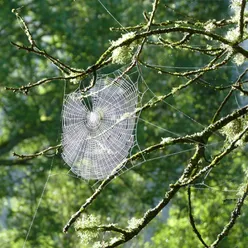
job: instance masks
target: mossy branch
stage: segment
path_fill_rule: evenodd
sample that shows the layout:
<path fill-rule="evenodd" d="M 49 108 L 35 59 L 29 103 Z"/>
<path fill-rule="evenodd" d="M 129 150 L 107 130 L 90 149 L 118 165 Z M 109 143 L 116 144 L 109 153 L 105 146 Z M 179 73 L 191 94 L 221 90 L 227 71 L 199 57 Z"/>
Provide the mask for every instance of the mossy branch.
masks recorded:
<path fill-rule="evenodd" d="M 238 137 L 224 152 L 217 156 L 211 163 L 211 164 L 205 167 L 192 177 L 189 177 L 190 173 L 194 167 L 198 164 L 200 158 L 204 156 L 204 146 L 211 135 L 226 125 L 233 120 L 247 113 L 248 111 L 248 106 L 243 107 L 243 108 L 236 111 L 214 123 L 205 128 L 202 132 L 184 136 L 185 137 L 171 138 L 163 140 L 159 143 L 149 147 L 131 156 L 131 157 L 124 161 L 124 163 L 128 163 L 137 159 L 144 155 L 156 150 L 165 148 L 166 146 L 179 143 L 195 143 L 200 145 L 197 150 L 195 154 L 186 168 L 183 174 L 178 181 L 178 182 L 173 185 L 173 189 L 176 186 L 182 187 L 190 184 L 207 171 L 211 168 L 216 166 L 219 161 L 227 154 L 237 147 L 234 146 L 238 140 L 240 140 L 247 130 L 245 129 Z M 115 178 L 116 172 L 118 172 L 118 168 L 122 168 L 123 164 L 120 164 L 116 170 L 109 176 L 104 180 L 91 196 L 85 202 L 76 213 L 73 214 L 63 229 L 64 232 L 67 232 L 70 227 L 80 216 L 93 202 L 102 192 L 107 185 Z M 177 193 L 173 191 L 169 194 Z"/>
<path fill-rule="evenodd" d="M 42 79 L 35 83 L 30 83 L 20 87 L 7 87 L 6 90 L 11 90 L 15 92 L 19 91 L 27 94 L 30 89 L 55 80 L 76 79 L 81 79 L 91 73 L 107 65 L 112 62 L 111 56 L 113 51 L 122 47 L 128 46 L 134 42 L 142 40 L 139 48 L 134 56 L 131 64 L 128 68 L 133 68 L 138 60 L 144 45 L 147 37 L 154 35 L 158 35 L 174 33 L 180 33 L 184 34 L 184 38 L 180 41 L 170 45 L 180 47 L 194 35 L 199 35 L 204 37 L 208 37 L 221 44 L 226 45 L 233 49 L 234 53 L 239 53 L 248 58 L 248 52 L 236 43 L 233 43 L 222 36 L 205 30 L 203 24 L 186 22 L 184 23 L 191 26 L 179 26 L 180 21 L 172 22 L 171 21 L 158 24 L 154 23 L 153 21 L 159 1 L 155 0 L 153 4 L 153 9 L 147 23 L 145 31 L 141 31 L 126 39 L 119 43 L 113 43 L 100 57 L 96 62 L 96 63 L 89 67 L 85 70 L 81 69 L 75 69 L 68 66 L 38 47 L 26 23 L 15 9 L 14 12 L 18 19 L 19 19 L 30 44 L 30 47 L 13 43 L 17 48 L 31 52 L 44 57 L 53 63 L 57 68 L 63 72 L 66 76 L 48 78 Z M 213 21 L 215 25 L 220 27 L 230 22 L 222 20 L 220 21 Z M 241 16 L 240 25 L 239 23 L 241 35 L 244 25 L 244 21 Z M 161 26 L 161 27 L 174 24 L 174 27 L 151 29 L 155 26 Z M 190 75 L 200 72 L 194 71 L 190 71 L 183 74 Z M 177 76 L 177 73 L 171 73 L 172 75 Z M 241 42 L 243 36 L 242 34 L 239 42 Z M 209 67 L 206 71 L 214 69 Z M 166 42 L 163 38 L 160 40 Z M 241 14 L 244 12 L 243 7 Z M 92 84 L 87 90 L 93 86 Z"/>

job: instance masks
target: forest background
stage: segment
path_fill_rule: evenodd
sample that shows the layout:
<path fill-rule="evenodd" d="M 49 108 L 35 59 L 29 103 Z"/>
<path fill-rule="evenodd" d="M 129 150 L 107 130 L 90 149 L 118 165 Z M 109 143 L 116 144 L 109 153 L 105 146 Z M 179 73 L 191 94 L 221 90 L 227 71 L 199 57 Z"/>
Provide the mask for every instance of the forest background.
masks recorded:
<path fill-rule="evenodd" d="M 60 72 L 47 58 L 18 47 L 23 45 L 29 47 L 27 33 L 18 15 L 25 21 L 33 38 L 43 51 L 59 59 L 72 68 L 86 69 L 95 63 L 108 47 L 123 34 L 133 30 L 139 32 L 139 28 L 122 28 L 146 24 L 154 5 L 152 1 L 105 0 L 101 2 L 88 0 L 65 1 L 8 1 L 0 0 L 0 189 L 0 244 L 2 248 L 37 247 L 98 247 L 114 238 L 111 233 L 95 230 L 86 235 L 72 228 L 65 235 L 62 231 L 64 225 L 94 191 L 96 186 L 73 175 L 61 157 L 61 148 L 56 146 L 61 143 L 61 114 L 64 96 L 78 88 L 80 81 L 56 80 L 25 90 L 6 90 L 6 87 L 17 88 L 50 77 L 60 77 Z M 247 103 L 245 87 L 246 73 L 241 77 L 244 82 L 240 91 L 234 91 L 232 87 L 245 69 L 245 63 L 233 55 L 219 68 L 205 72 L 200 81 L 177 93 L 178 87 L 191 79 L 191 74 L 182 76 L 172 73 L 181 73 L 200 69 L 209 63 L 209 54 L 202 53 L 201 49 L 218 53 L 222 47 L 204 36 L 196 35 L 190 45 L 196 50 L 184 48 L 178 44 L 165 44 L 163 34 L 159 37 L 150 35 L 140 56 L 139 66 L 135 67 L 135 73 L 126 72 L 134 80 L 139 77 L 139 89 L 142 97 L 141 106 L 161 95 L 173 93 L 165 100 L 141 112 L 137 127 L 137 142 L 141 150 L 159 143 L 169 137 L 180 137 L 200 132 L 211 124 L 215 114 L 231 90 L 228 101 L 214 121 L 242 108 Z M 227 154 L 221 162 L 192 183 L 180 189 L 167 206 L 136 236 L 122 247 L 173 248 L 204 247 L 204 243 L 211 244 L 231 218 L 233 209 L 237 209 L 237 203 L 246 180 L 247 168 L 247 147 L 244 142 L 233 152 Z M 155 207 L 171 185 L 177 181 L 197 149 L 195 145 L 186 143 L 165 147 L 143 157 L 140 163 L 111 181 L 86 212 L 88 219 L 106 224 L 117 223 L 122 227 L 136 225 L 138 221 L 148 209 Z M 211 32 L 211 23 L 224 19 L 232 20 L 234 13 L 228 0 L 164 0 L 160 0 L 154 20 L 158 22 L 168 22 L 176 27 L 199 24 L 199 28 Z M 220 243 L 220 247 L 245 247 L 248 241 L 247 220 L 248 209 L 245 202 L 240 215 L 228 234 Z M 223 130 L 218 129 L 207 145 L 202 164 L 210 162 L 233 141 Z M 111 73 L 117 70 L 123 71 L 132 59 L 99 67 L 98 74 Z M 18 157 L 13 154 L 35 154 L 51 146 L 56 148 L 47 151 L 42 156 Z M 184 39 L 181 33 L 173 33 L 166 36 L 172 43 Z M 219 34 L 225 38 L 233 26 L 229 27 L 229 22 L 222 25 Z M 193 211 L 195 219 L 190 221 Z M 199 233 L 204 241 L 199 241 Z M 198 230 L 193 231 L 194 223 Z M 13 13 L 12 8 L 18 11 Z"/>

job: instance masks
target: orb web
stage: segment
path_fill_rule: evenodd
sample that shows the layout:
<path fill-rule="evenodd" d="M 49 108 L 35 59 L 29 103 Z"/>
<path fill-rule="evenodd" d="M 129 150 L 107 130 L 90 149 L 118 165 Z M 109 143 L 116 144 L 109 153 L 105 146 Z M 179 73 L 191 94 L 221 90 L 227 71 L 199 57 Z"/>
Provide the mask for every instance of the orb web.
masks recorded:
<path fill-rule="evenodd" d="M 71 171 L 77 175 L 85 179 L 95 179 L 100 180 L 105 178 L 112 173 L 117 173 L 124 164 L 124 162 L 129 153 L 134 141 L 134 131 L 136 120 L 135 110 L 138 99 L 138 95 L 137 84 L 133 82 L 129 78 L 119 77 L 115 78 L 103 77 L 97 79 L 95 85 L 85 94 L 78 90 L 67 95 L 64 102 L 62 114 L 62 143 L 63 151 L 62 156 L 65 162 L 71 167 Z"/>

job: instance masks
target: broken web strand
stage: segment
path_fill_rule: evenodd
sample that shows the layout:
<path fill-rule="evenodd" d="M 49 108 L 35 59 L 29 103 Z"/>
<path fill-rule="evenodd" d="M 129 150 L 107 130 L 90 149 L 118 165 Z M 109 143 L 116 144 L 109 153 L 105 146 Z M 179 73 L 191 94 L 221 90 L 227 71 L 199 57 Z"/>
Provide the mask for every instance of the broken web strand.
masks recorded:
<path fill-rule="evenodd" d="M 42 203 L 43 198 L 48 186 L 50 178 L 53 176 L 53 172 L 52 174 L 54 162 L 55 156 L 57 154 L 54 154 L 51 161 L 50 166 L 46 180 L 37 204 L 36 208 L 32 217 L 32 219 L 29 226 L 27 230 L 27 234 L 26 235 L 23 243 L 22 248 L 25 248 L 28 241 L 29 237 L 30 234 L 34 223 L 40 207 Z M 66 90 L 66 81 L 64 81 L 63 94 L 63 98 L 64 98 Z M 58 130 L 57 138 L 57 142 L 59 142 L 60 134 L 60 130 Z"/>
<path fill-rule="evenodd" d="M 31 222 L 27 231 L 27 232 L 22 248 L 25 248 L 30 234 L 37 215 L 43 199 L 44 197 L 45 192 L 47 188 L 50 178 L 52 174 L 52 170 L 54 161 L 54 157 L 53 156 L 52 160 L 49 170 L 48 175 L 41 193 L 37 206 L 33 215 L 32 218 Z"/>
<path fill-rule="evenodd" d="M 116 18 L 109 10 L 103 3 L 101 0 L 97 0 L 104 9 L 112 18 L 115 22 L 127 32 L 127 30 L 125 28 Z"/>

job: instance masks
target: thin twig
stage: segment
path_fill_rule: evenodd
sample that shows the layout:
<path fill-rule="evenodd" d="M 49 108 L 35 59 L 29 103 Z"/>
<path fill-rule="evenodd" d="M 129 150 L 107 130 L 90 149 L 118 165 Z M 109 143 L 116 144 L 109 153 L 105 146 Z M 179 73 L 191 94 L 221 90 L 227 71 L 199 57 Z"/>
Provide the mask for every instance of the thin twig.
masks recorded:
<path fill-rule="evenodd" d="M 139 62 L 145 66 L 145 67 L 150 68 L 156 70 L 160 73 L 163 73 L 171 75 L 176 76 L 184 77 L 196 74 L 203 72 L 205 73 L 206 72 L 215 70 L 220 67 L 226 64 L 232 58 L 233 54 L 229 53 L 228 53 L 227 57 L 220 62 L 215 64 L 215 62 L 226 52 L 224 51 L 223 51 L 220 53 L 212 60 L 205 66 L 199 69 L 190 71 L 182 72 L 172 72 L 166 71 L 161 68 L 156 66 L 150 65 L 142 61 Z"/>
<path fill-rule="evenodd" d="M 231 89 L 224 99 L 214 115 L 213 120 L 212 118 L 212 123 L 214 123 L 215 122 L 217 118 L 224 106 L 227 102 L 231 96 L 234 90 L 237 89 L 241 91 L 242 93 L 241 82 L 243 78 L 246 74 L 248 70 L 248 69 L 245 69 L 243 73 L 241 73 L 233 85 Z"/>
<path fill-rule="evenodd" d="M 88 231 L 92 230 L 93 231 L 97 229 L 102 231 L 106 231 L 110 232 L 110 231 L 119 233 L 125 235 L 129 232 L 128 231 L 124 229 L 118 227 L 114 224 L 110 224 L 108 225 L 102 225 L 96 226 L 82 227 L 84 228 L 80 227 L 74 228 L 78 231 L 85 231 L 90 230 Z"/>
<path fill-rule="evenodd" d="M 224 99 L 221 103 L 216 112 L 214 115 L 213 120 L 212 118 L 212 123 L 214 123 L 217 119 L 220 113 L 224 106 L 227 102 L 231 96 L 234 90 L 232 87 L 231 89 L 228 93 Z"/>
<path fill-rule="evenodd" d="M 230 220 L 227 225 L 223 228 L 222 232 L 218 235 L 216 240 L 210 245 L 210 248 L 216 248 L 221 241 L 227 236 L 235 224 L 237 220 L 241 213 L 241 209 L 244 204 L 244 201 L 248 194 L 248 184 L 246 184 L 244 188 L 244 191 L 241 197 L 238 199 L 235 207 L 231 214 Z"/>
<path fill-rule="evenodd" d="M 190 161 L 184 170 L 182 180 L 185 180 L 185 178 L 190 178 L 194 172 L 196 167 L 197 167 L 200 162 L 201 158 L 204 157 L 205 157 L 205 145 L 203 140 L 202 142 L 200 142 L 196 145 L 196 149 L 194 154 L 191 158 Z"/>
<path fill-rule="evenodd" d="M 28 93 L 30 89 L 47 83 L 56 80 L 70 80 L 80 78 L 80 79 L 84 77 L 95 70 L 108 64 L 111 62 L 111 59 L 109 59 L 105 61 L 100 65 L 96 66 L 94 65 L 88 68 L 87 70 L 83 71 L 80 73 L 70 76 L 52 77 L 48 78 L 44 78 L 34 83 L 30 83 L 26 85 L 24 85 L 20 87 L 5 87 L 6 90 L 10 90 L 14 92 L 21 91 L 19 92 L 23 92 L 26 94 Z M 88 90 L 90 88 L 89 86 Z M 93 87 L 92 85 L 91 87 Z"/>
<path fill-rule="evenodd" d="M 188 190 L 188 199 L 189 215 L 190 223 L 193 229 L 193 230 L 202 244 L 207 248 L 208 248 L 208 246 L 203 239 L 201 235 L 196 226 L 194 218 L 192 211 L 191 196 L 191 189 L 189 185 Z"/>
<path fill-rule="evenodd" d="M 31 47 L 27 47 L 23 45 L 19 45 L 13 42 L 11 42 L 12 44 L 20 49 L 26 50 L 26 51 L 35 53 L 36 54 L 41 55 L 45 57 L 51 61 L 54 65 L 66 74 L 70 74 L 65 69 L 69 70 L 71 72 L 75 72 L 73 73 L 80 72 L 82 71 L 77 70 L 66 65 L 57 59 L 47 53 L 45 52 L 47 51 L 42 51 L 38 46 L 33 37 L 25 21 L 19 14 L 16 9 L 13 9 L 12 11 L 16 16 L 20 22 L 20 23 L 23 27 L 24 32 L 27 37 Z"/>
<path fill-rule="evenodd" d="M 16 15 L 17 19 L 21 22 L 20 23 L 23 27 L 24 32 L 27 37 L 30 44 L 32 48 L 37 47 L 36 43 L 32 36 L 30 31 L 26 23 L 22 17 L 21 17 L 17 11 L 17 9 L 12 9 L 12 12 Z"/>
<path fill-rule="evenodd" d="M 21 50 L 26 50 L 27 52 L 31 52 L 36 54 L 40 56 L 42 56 L 49 60 L 59 69 L 64 73 L 68 75 L 68 74 L 73 73 L 80 73 L 83 71 L 81 70 L 72 68 L 67 65 L 46 52 L 45 50 L 41 50 L 38 46 L 33 46 L 29 47 L 22 45 L 20 45 L 14 42 L 11 42 L 11 44 Z"/>
<path fill-rule="evenodd" d="M 159 0 L 154 0 L 152 8 L 152 11 L 149 18 L 147 22 L 147 26 L 146 31 L 149 32 L 151 28 L 152 23 L 154 19 L 156 10 L 157 10 L 157 7 L 159 3 Z M 147 38 L 148 37 L 144 37 L 134 57 L 133 58 L 133 64 L 136 64 L 138 62 L 140 55 L 142 51 Z"/>
<path fill-rule="evenodd" d="M 44 78 L 34 83 L 29 83 L 20 87 L 5 87 L 5 90 L 9 90 L 15 92 L 19 91 L 25 93 L 27 95 L 30 89 L 47 83 L 52 81 L 59 80 L 63 80 L 74 79 L 78 77 L 76 76 L 72 76 L 66 77 L 62 76 L 60 77 L 56 77 Z"/>
<path fill-rule="evenodd" d="M 246 1 L 248 0 L 242 0 L 241 5 L 239 16 L 239 21 L 238 25 L 239 29 L 239 38 L 242 39 L 243 39 L 244 33 L 244 14 L 246 6 Z"/>
<path fill-rule="evenodd" d="M 169 41 L 164 42 L 166 43 L 151 41 L 147 41 L 147 44 L 157 46 L 169 47 L 170 48 L 183 50 L 184 49 L 188 51 L 197 52 L 201 52 L 203 54 L 210 56 L 215 56 L 219 54 L 219 53 L 224 50 L 220 48 L 205 48 L 195 47 L 188 45 L 181 44 L 179 47 L 176 43 L 177 42 L 172 43 Z"/>
<path fill-rule="evenodd" d="M 191 36 L 193 35 L 188 33 L 186 34 L 185 34 L 183 38 L 180 40 L 176 42 L 172 42 L 166 41 L 167 40 L 161 38 L 160 36 L 158 39 L 159 41 L 164 44 L 167 45 L 175 47 L 179 46 L 189 41 Z"/>
<path fill-rule="evenodd" d="M 14 152 L 13 155 L 20 158 L 21 159 L 31 159 L 35 158 L 39 156 L 41 156 L 52 150 L 56 150 L 60 148 L 61 146 L 61 144 L 57 144 L 59 145 L 49 147 L 39 152 L 33 154 L 23 155 L 21 153 L 21 155 Z"/>

